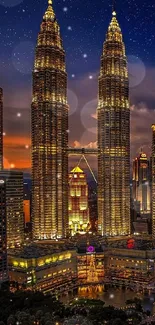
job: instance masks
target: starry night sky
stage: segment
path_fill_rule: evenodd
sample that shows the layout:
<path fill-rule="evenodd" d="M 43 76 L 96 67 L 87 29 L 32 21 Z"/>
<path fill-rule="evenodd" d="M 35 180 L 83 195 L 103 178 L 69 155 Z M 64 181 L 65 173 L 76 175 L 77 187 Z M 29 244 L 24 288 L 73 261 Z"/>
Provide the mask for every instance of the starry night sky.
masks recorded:
<path fill-rule="evenodd" d="M 35 45 L 43 15 L 47 7 L 47 0 L 0 0 L 0 86 L 4 91 L 4 151 L 5 167 L 14 167 L 29 170 L 30 166 L 30 118 L 31 96 L 31 74 L 33 65 Z M 68 96 L 70 108 L 69 119 L 69 130 L 70 146 L 96 146 L 96 122 L 95 113 L 97 105 L 97 81 L 100 65 L 100 59 L 103 43 L 107 29 L 111 19 L 112 5 L 110 0 L 53 0 L 53 5 L 60 27 L 65 51 L 68 76 Z M 116 7 L 117 15 L 123 34 L 129 65 L 130 87 L 131 117 L 131 158 L 138 154 L 141 145 L 146 153 L 150 154 L 151 140 L 151 124 L 155 122 L 155 0 L 117 0 Z"/>

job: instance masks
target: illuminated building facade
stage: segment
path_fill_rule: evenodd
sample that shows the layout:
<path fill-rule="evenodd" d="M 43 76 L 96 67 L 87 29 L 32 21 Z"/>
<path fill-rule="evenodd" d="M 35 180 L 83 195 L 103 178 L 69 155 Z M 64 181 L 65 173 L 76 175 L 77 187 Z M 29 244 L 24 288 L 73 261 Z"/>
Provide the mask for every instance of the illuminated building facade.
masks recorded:
<path fill-rule="evenodd" d="M 149 161 L 145 153 L 141 152 L 139 156 L 133 161 L 133 199 L 138 202 L 139 202 L 140 211 L 136 211 L 141 213 L 139 214 L 145 214 L 150 213 L 151 206 L 150 203 L 150 194 L 151 196 L 150 189 L 150 182 Z"/>
<path fill-rule="evenodd" d="M 87 284 L 94 285 L 98 283 L 103 283 L 104 281 L 104 253 L 102 252 L 95 252 L 95 251 L 92 253 L 87 252 L 83 253 L 80 253 L 79 251 L 77 258 L 78 281 L 78 284 L 80 285 L 84 284 L 83 285 Z"/>
<path fill-rule="evenodd" d="M 0 170 L 4 169 L 3 168 L 3 90 L 4 89 L 0 88 Z"/>
<path fill-rule="evenodd" d="M 106 245 L 104 240 L 104 247 L 94 242 L 95 246 L 83 246 L 84 242 L 80 243 L 80 237 L 76 251 L 75 248 L 75 236 L 69 244 L 67 241 L 43 241 L 23 247 L 20 249 L 10 250 L 8 256 L 9 276 L 9 280 L 18 283 L 20 289 L 40 290 L 44 292 L 58 293 L 59 294 L 64 293 L 68 294 L 68 292 L 76 288 L 80 288 L 80 294 L 83 295 L 88 291 L 89 293 L 94 286 L 97 291 L 103 288 L 103 285 L 112 284 L 124 285 L 133 288 L 150 288 L 151 283 L 154 290 L 155 272 L 155 256 L 154 243 L 150 240 L 142 240 L 142 238 L 136 239 L 127 237 L 122 240 L 108 239 Z M 98 238 L 98 243 L 104 238 Z"/>
<path fill-rule="evenodd" d="M 68 156 L 67 152 L 68 146 L 68 115 L 67 92 L 67 77 L 65 65 L 65 55 L 60 34 L 60 29 L 55 16 L 52 6 L 52 1 L 49 0 L 47 9 L 44 15 L 37 41 L 35 60 L 33 74 L 33 88 L 32 111 L 32 216 L 33 238 L 38 240 L 45 239 L 65 237 L 67 235 L 68 223 Z"/>
<path fill-rule="evenodd" d="M 25 226 L 26 224 L 31 222 L 31 185 L 30 181 L 28 184 L 28 181 L 24 181 L 24 185 L 23 189 L 24 193 L 24 203 L 23 201 L 24 207 L 24 214 Z"/>
<path fill-rule="evenodd" d="M 8 258 L 9 274 L 10 281 L 18 282 L 19 288 L 25 289 L 38 290 L 45 292 L 61 293 L 62 292 L 72 288 L 74 289 L 76 285 L 77 275 L 76 251 L 73 250 L 55 251 L 50 247 L 49 248 L 43 245 L 45 247 L 39 247 L 35 246 L 26 247 L 20 252 L 16 252 L 9 254 Z"/>
<path fill-rule="evenodd" d="M 116 12 L 113 11 L 111 23 L 110 23 L 103 48 L 103 53 L 101 59 L 101 66 L 99 78 L 99 87 L 98 116 L 98 196 L 98 230 L 101 235 L 110 236 L 130 234 L 130 119 L 129 96 L 129 89 L 127 63 L 125 52 L 125 47 L 122 38 L 121 30 L 116 17 Z"/>
<path fill-rule="evenodd" d="M 141 289 L 148 288 L 148 285 L 154 282 L 155 276 L 155 265 L 154 261 L 155 255 L 154 250 L 145 250 L 121 248 L 120 249 L 116 247 L 115 249 L 108 249 L 105 254 L 105 283 L 122 284 L 126 286 L 133 286 L 133 288 L 137 288 Z"/>
<path fill-rule="evenodd" d="M 88 196 L 88 186 L 85 173 L 79 167 L 75 167 L 69 174 L 69 225 L 70 235 L 74 235 L 78 232 L 82 232 L 87 230 L 88 229 L 89 217 Z"/>
<path fill-rule="evenodd" d="M 154 240 L 155 238 L 155 124 L 153 124 L 152 127 L 152 178 L 151 176 L 152 180 L 152 192 L 151 190 L 152 196 L 152 236 Z"/>
<path fill-rule="evenodd" d="M 4 180 L 0 177 L 0 286 L 1 288 L 1 284 L 7 280 L 7 242 L 6 217 L 6 185 Z"/>
<path fill-rule="evenodd" d="M 4 170 L 0 172 L 0 180 L 5 182 L 5 200 L 4 202 L 6 206 L 6 218 L 7 240 L 7 247 L 10 248 L 19 247 L 23 244 L 24 240 L 24 223 L 23 202 L 23 174 L 22 172 L 14 171 L 10 171 Z"/>

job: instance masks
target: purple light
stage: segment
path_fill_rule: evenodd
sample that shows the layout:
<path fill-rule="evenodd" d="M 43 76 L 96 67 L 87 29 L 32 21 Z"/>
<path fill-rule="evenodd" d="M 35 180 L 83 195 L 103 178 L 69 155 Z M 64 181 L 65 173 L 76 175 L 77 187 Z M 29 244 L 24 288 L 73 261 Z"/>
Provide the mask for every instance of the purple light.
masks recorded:
<path fill-rule="evenodd" d="M 87 249 L 88 252 L 91 253 L 95 251 L 95 248 L 93 246 L 89 246 Z"/>

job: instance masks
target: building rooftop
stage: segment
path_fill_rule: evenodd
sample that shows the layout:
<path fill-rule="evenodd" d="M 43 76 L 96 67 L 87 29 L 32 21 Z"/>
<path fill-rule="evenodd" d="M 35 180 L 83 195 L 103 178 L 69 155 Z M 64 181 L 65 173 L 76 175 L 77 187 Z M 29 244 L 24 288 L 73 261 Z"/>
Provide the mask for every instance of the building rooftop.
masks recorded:
<path fill-rule="evenodd" d="M 57 254 L 62 252 L 64 251 L 73 250 L 75 249 L 73 245 L 62 242 L 64 243 L 55 243 L 49 241 L 48 243 L 43 242 L 41 243 L 33 243 L 27 246 L 21 247 L 23 248 L 13 249 L 9 250 L 8 253 L 9 255 L 13 255 L 17 256 L 21 258 L 38 258 L 44 256 L 53 254 L 57 253 Z"/>
<path fill-rule="evenodd" d="M 133 236 L 135 237 L 116 238 L 112 238 L 106 239 L 100 236 L 92 234 L 86 234 L 82 235 L 78 234 L 72 238 L 57 241 L 51 240 L 39 242 L 32 243 L 28 245 L 21 248 L 13 249 L 9 250 L 8 253 L 10 255 L 15 255 L 21 258 L 37 258 L 48 255 L 57 254 L 67 251 L 71 250 L 76 251 L 79 253 L 86 253 L 90 247 L 95 249 L 93 250 L 98 253 L 106 251 L 109 249 L 135 250 L 148 251 L 155 251 L 155 242 L 148 238 L 146 239 L 142 239 L 139 237 Z"/>
<path fill-rule="evenodd" d="M 84 173 L 82 169 L 78 166 L 77 166 L 70 172 L 73 173 Z"/>

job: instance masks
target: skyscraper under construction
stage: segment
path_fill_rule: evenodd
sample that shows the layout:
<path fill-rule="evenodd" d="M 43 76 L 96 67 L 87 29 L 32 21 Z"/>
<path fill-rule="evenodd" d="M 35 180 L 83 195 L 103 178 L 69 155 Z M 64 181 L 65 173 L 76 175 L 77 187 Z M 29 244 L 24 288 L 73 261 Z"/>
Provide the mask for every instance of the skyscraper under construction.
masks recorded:
<path fill-rule="evenodd" d="M 48 7 L 44 15 L 37 41 L 35 60 L 33 74 L 33 89 L 32 112 L 32 203 L 33 239 L 48 239 L 58 237 L 65 237 L 67 233 L 68 223 L 68 159 L 67 155 L 68 143 L 68 115 L 67 92 L 67 77 L 65 63 L 65 55 L 60 34 L 60 29 L 55 16 L 52 6 L 52 1 L 48 0 Z"/>
<path fill-rule="evenodd" d="M 98 225 L 99 233 L 106 236 L 124 235 L 130 233 L 130 120 L 129 97 L 129 90 L 127 64 L 125 52 L 125 47 L 122 38 L 121 30 L 116 17 L 116 11 L 113 9 L 112 17 L 103 47 L 103 53 L 101 59 L 101 66 L 99 78 L 99 91 L 98 114 L 98 146 L 99 150 L 98 157 Z"/>

